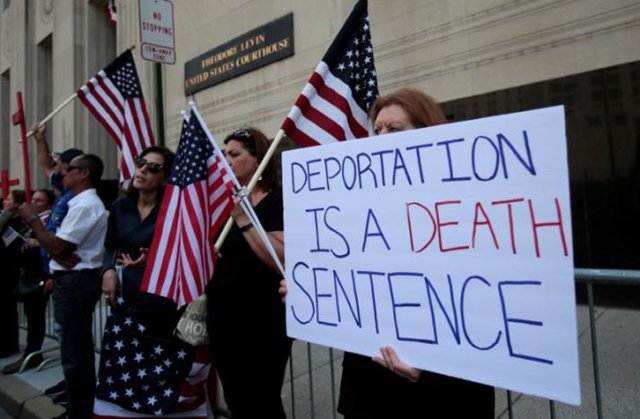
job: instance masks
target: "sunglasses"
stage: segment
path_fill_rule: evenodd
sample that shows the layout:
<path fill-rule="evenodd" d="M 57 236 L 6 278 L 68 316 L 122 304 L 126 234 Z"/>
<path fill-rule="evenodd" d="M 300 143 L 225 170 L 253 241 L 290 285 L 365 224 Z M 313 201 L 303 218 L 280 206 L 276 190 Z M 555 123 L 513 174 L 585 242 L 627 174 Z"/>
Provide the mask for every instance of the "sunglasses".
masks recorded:
<path fill-rule="evenodd" d="M 158 173 L 162 171 L 165 165 L 160 163 L 149 161 L 143 158 L 138 158 L 136 161 L 136 167 L 140 169 L 141 169 L 146 166 L 148 171 L 152 173 Z"/>
<path fill-rule="evenodd" d="M 250 131 L 244 128 L 237 130 L 231 134 L 228 138 L 237 140 L 244 144 L 244 146 L 247 150 L 251 154 L 255 156 L 256 151 L 255 140 Z"/>

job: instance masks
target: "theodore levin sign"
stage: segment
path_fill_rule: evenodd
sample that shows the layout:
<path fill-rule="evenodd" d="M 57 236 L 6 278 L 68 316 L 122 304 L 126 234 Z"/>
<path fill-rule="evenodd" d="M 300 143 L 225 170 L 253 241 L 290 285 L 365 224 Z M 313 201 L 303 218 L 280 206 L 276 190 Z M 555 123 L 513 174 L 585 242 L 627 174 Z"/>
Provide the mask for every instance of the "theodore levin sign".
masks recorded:
<path fill-rule="evenodd" d="M 286 278 L 289 292 L 286 299 L 287 329 L 289 336 L 371 356 L 383 345 L 393 345 L 401 359 L 416 367 L 573 404 L 580 404 L 570 205 L 564 115 L 563 107 L 556 107 L 396 133 L 375 138 L 294 150 L 283 153 L 283 177 Z"/>
<path fill-rule="evenodd" d="M 190 95 L 196 92 L 292 55 L 294 51 L 293 24 L 293 14 L 291 13 L 274 21 L 248 32 L 185 63 L 185 94 Z"/>

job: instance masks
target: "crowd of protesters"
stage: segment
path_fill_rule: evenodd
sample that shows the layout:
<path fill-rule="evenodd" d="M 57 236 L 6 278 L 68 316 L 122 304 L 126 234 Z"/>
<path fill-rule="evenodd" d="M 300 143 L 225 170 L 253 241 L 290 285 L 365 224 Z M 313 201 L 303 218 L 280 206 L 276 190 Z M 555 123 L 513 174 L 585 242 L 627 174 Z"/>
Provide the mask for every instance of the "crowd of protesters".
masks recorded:
<path fill-rule="evenodd" d="M 70 418 L 88 418 L 93 415 L 96 381 L 92 327 L 93 311 L 101 293 L 112 307 L 124 305 L 150 336 L 170 340 L 181 313 L 173 300 L 140 291 L 148 253 L 158 218 L 165 185 L 171 173 L 174 154 L 164 147 L 150 147 L 137 157 L 135 174 L 129 191 L 110 205 L 109 215 L 96 192 L 103 170 L 102 160 L 73 148 L 56 155 L 49 152 L 43 125 L 34 128 L 40 163 L 56 191 L 38 190 L 28 204 L 22 191 L 12 191 L 4 201 L 4 208 L 0 216 L 0 227 L 14 231 L 25 240 L 19 247 L 0 243 L 0 255 L 9 280 L 2 281 L 0 331 L 3 335 L 0 356 L 7 357 L 19 352 L 16 301 L 24 301 L 28 322 L 27 344 L 22 358 L 4 368 L 4 373 L 16 373 L 20 367 L 32 368 L 44 361 L 40 352 L 44 335 L 45 306 L 52 288 L 54 315 L 60 337 L 60 351 L 65 380 L 56 387 L 65 390 L 64 400 Z M 231 214 L 234 222 L 228 237 L 218 252 L 215 272 L 206 289 L 209 340 L 212 358 L 223 387 L 226 402 L 234 418 L 276 417 L 285 418 L 281 395 L 285 369 L 291 352 L 291 340 L 286 334 L 284 305 L 280 296 L 286 295 L 286 284 L 248 216 L 237 203 Z M 345 352 L 338 409 L 346 418 L 399 417 L 408 418 L 447 414 L 457 411 L 460 415 L 487 418 L 494 415 L 494 395 L 491 387 L 415 369 L 400 360 L 392 347 L 381 347 L 381 356 L 372 358 Z M 446 122 L 438 103 L 418 90 L 402 89 L 389 95 L 378 98 L 372 107 L 370 117 L 375 135 L 436 125 Z M 283 209 L 282 194 L 276 162 L 270 162 L 248 198 L 279 259 L 284 260 Z M 246 185 L 254 175 L 269 146 L 268 138 L 256 128 L 243 128 L 232 133 L 224 141 L 227 162 L 241 184 Z M 449 404 L 449 397 L 453 394 L 465 394 L 468 403 Z M 244 350 L 256 347 L 256 357 L 245 357 Z M 34 287 L 21 293 L 17 290 L 26 283 Z"/>

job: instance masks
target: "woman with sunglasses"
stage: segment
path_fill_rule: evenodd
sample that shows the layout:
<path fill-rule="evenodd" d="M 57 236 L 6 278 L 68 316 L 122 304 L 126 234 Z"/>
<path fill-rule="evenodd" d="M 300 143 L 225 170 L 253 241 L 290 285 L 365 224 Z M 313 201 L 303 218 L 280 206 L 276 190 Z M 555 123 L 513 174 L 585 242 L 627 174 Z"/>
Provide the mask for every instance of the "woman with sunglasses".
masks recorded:
<path fill-rule="evenodd" d="M 223 387 L 225 399 L 234 419 L 253 418 L 285 418 L 281 395 L 284 373 L 291 349 L 291 340 L 286 336 L 284 308 L 278 294 L 280 273 L 253 225 L 240 206 L 236 205 L 232 213 L 234 225 L 219 252 L 214 274 L 206 290 L 208 301 L 208 329 L 213 351 L 213 357 Z M 271 159 L 256 186 L 249 195 L 249 199 L 278 256 L 283 260 L 283 218 L 282 195 L 275 162 Z M 269 146 L 269 142 L 263 133 L 253 127 L 236 131 L 224 139 L 226 159 L 241 185 L 248 185 Z M 254 355 L 246 357 L 247 350 L 253 351 Z"/>
<path fill-rule="evenodd" d="M 113 308 L 112 312 L 118 315 L 124 315 L 131 321 L 137 323 L 140 334 L 136 339 L 136 345 L 140 345 L 140 352 L 136 352 L 136 359 L 127 358 L 126 362 L 139 362 L 143 372 L 148 372 L 163 390 L 158 396 L 171 397 L 179 393 L 179 397 L 164 415 L 194 418 L 207 418 L 209 403 L 215 403 L 214 399 L 205 400 L 209 391 L 215 391 L 215 381 L 205 377 L 213 376 L 210 351 L 206 346 L 196 348 L 192 364 L 188 372 L 175 370 L 176 377 L 183 377 L 188 373 L 182 389 L 174 391 L 171 383 L 163 384 L 164 379 L 154 376 L 174 364 L 171 360 L 181 356 L 171 341 L 181 313 L 173 300 L 140 290 L 147 259 L 147 253 L 150 248 L 163 197 L 164 190 L 172 171 L 175 154 L 166 148 L 153 146 L 144 150 L 136 160 L 136 169 L 129 194 L 116 200 L 111 206 L 105 244 L 105 253 L 102 289 L 105 297 Z M 121 415 L 127 417 L 140 415 L 131 399 L 127 399 L 125 394 L 120 393 L 120 398 L 112 399 L 108 379 L 101 383 L 94 406 L 94 417 L 101 418 Z M 153 362 L 154 356 L 142 358 L 145 346 L 161 343 L 155 354 L 162 356 L 160 364 Z M 145 384 L 131 381 L 126 392 L 139 396 L 149 390 Z M 110 376 L 109 366 L 101 364 L 99 377 Z M 116 266 L 120 271 L 120 279 L 116 273 Z M 105 348 L 103 339 L 103 352 L 110 350 Z M 155 403 L 153 399 L 147 403 Z"/>
<path fill-rule="evenodd" d="M 147 305 L 148 300 L 153 300 L 151 306 L 158 304 L 165 306 L 168 312 L 175 311 L 175 306 L 172 301 L 150 294 L 139 292 L 139 288 L 142 281 L 148 250 L 151 244 L 165 185 L 171 171 L 174 153 L 163 147 L 152 146 L 144 150 L 136 160 L 136 171 L 127 195 L 114 201 L 110 210 L 108 228 L 105 241 L 105 252 L 102 277 L 102 290 L 105 297 L 112 306 L 116 305 L 117 291 L 121 285 L 122 295 L 129 306 Z M 122 282 L 120 285 L 116 272 L 117 264 L 122 268 Z M 160 327 L 171 327 L 159 321 L 153 321 Z"/>

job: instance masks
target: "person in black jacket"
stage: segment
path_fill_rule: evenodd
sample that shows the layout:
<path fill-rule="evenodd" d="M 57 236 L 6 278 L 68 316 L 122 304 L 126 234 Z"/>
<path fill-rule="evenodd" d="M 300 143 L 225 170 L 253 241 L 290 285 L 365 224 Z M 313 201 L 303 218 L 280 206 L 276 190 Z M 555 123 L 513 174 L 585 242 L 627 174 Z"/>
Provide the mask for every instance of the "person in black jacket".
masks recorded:
<path fill-rule="evenodd" d="M 24 363 L 25 369 L 34 368 L 43 361 L 42 355 L 38 353 L 28 357 L 32 353 L 40 351 L 45 335 L 46 317 L 46 307 L 52 284 L 48 274 L 47 260 L 43 256 L 43 252 L 37 240 L 32 238 L 30 229 L 23 234 L 26 240 L 21 249 L 19 257 L 19 275 L 16 290 L 17 301 L 22 301 L 25 315 L 27 320 L 27 344 L 22 358 L 13 363 L 6 365 L 1 371 L 6 375 L 18 372 Z M 30 202 L 36 207 L 41 224 L 46 225 L 51 213 L 51 207 L 55 198 L 52 190 L 43 189 L 35 191 Z"/>
<path fill-rule="evenodd" d="M 17 301 L 15 295 L 15 290 L 19 272 L 18 258 L 20 250 L 18 239 L 7 245 L 4 240 L 0 240 L 0 265 L 2 269 L 2 279 L 0 283 L 0 337 L 0 358 L 6 358 L 19 352 Z M 3 202 L 3 210 L 0 216 L 0 230 L 3 234 L 7 232 L 7 228 L 11 228 L 17 232 L 22 231 L 21 222 L 17 215 L 17 209 L 25 200 L 25 192 L 20 190 L 12 190 Z"/>

